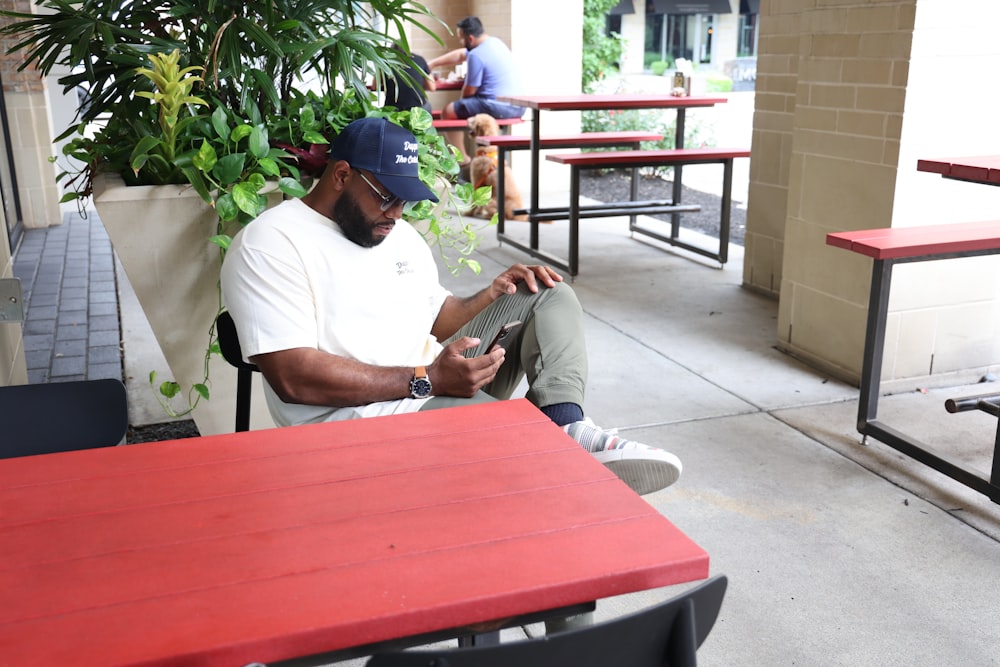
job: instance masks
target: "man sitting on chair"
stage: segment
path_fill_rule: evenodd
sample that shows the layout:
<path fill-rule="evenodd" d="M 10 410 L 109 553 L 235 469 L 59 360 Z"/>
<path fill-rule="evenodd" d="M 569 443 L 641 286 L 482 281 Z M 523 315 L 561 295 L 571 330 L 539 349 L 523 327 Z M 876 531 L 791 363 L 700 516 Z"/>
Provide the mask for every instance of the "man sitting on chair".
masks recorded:
<path fill-rule="evenodd" d="M 673 454 L 610 434 L 586 420 L 582 409 L 587 372 L 581 309 L 574 292 L 550 267 L 514 265 L 494 279 L 490 286 L 467 298 L 455 297 L 440 284 L 431 249 L 411 224 L 397 224 L 408 202 L 438 198 L 418 177 L 417 142 L 410 132 L 383 119 L 367 118 L 350 123 L 333 142 L 327 167 L 313 190 L 303 198 L 288 200 L 262 214 L 235 236 L 221 270 L 224 301 L 236 324 L 243 353 L 263 371 L 265 395 L 274 421 L 280 426 L 427 410 L 509 398 L 526 373 L 529 400 L 641 495 L 671 485 L 681 474 L 681 463 Z M 500 325 L 515 320 L 524 323 L 507 348 L 485 349 Z"/>

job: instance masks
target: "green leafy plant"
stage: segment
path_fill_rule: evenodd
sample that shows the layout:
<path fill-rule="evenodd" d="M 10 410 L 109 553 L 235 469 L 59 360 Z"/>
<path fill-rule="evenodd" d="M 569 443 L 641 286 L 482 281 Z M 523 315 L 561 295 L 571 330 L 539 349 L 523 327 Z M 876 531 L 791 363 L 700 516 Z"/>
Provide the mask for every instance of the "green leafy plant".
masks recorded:
<path fill-rule="evenodd" d="M 606 28 L 608 13 L 620 0 L 584 0 L 583 43 L 587 48 L 583 49 L 582 64 L 582 91 L 591 93 L 595 85 L 605 78 L 612 72 L 617 70 L 617 63 L 621 61 L 622 49 L 622 40 L 619 34 L 608 35 Z"/>
<path fill-rule="evenodd" d="M 422 109 L 401 112 L 379 109 L 377 99 L 386 79 L 403 72 L 409 63 L 407 27 L 423 31 L 440 40 L 424 22 L 441 24 L 421 3 L 398 0 L 273 0 L 267 3 L 249 3 L 244 0 L 163 0 L 158 3 L 39 0 L 40 13 L 0 12 L 13 22 L 0 27 L 0 34 L 17 41 L 7 52 L 23 55 L 22 69 L 33 65 L 44 76 L 58 66 L 72 72 L 57 79 L 67 93 L 87 92 L 73 124 L 56 139 L 68 139 L 63 154 L 72 161 L 57 177 L 68 190 L 62 201 L 84 200 L 93 194 L 93 179 L 101 173 L 118 173 L 128 185 L 190 184 L 218 215 L 218 229 L 207 239 L 225 253 L 233 234 L 267 207 L 266 188 L 272 183 L 284 196 L 301 197 L 325 164 L 326 144 L 353 119 L 380 114 L 410 129 L 418 139 L 421 177 L 441 195 L 446 207 L 421 203 L 404 212 L 404 219 L 423 222 L 427 241 L 438 248 L 452 272 L 480 267 L 468 257 L 478 241 L 478 229 L 448 210 L 462 211 L 489 201 L 489 189 L 457 185 L 457 156 L 432 127 L 430 115 Z M 170 414 L 186 414 L 209 396 L 208 359 L 219 350 L 213 325 L 208 334 L 204 380 L 189 388 L 187 406 L 179 411 L 164 406 Z M 172 399 L 183 390 L 170 379 L 156 387 L 162 399 Z"/>
<path fill-rule="evenodd" d="M 672 61 L 657 60 L 650 63 L 649 67 L 652 73 L 657 76 L 662 76 L 672 65 Z"/>

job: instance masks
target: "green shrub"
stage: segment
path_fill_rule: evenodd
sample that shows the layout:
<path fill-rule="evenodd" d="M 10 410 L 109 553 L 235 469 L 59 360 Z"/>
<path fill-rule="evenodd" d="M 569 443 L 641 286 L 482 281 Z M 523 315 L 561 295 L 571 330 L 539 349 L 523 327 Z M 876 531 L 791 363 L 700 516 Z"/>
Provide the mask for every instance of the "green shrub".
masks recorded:
<path fill-rule="evenodd" d="M 653 74 L 658 76 L 662 76 L 668 69 L 672 67 L 672 63 L 668 61 L 658 60 L 650 63 L 650 69 Z"/>
<path fill-rule="evenodd" d="M 733 82 L 731 78 L 720 74 L 715 74 L 707 76 L 706 80 L 706 92 L 711 93 L 720 93 L 731 92 L 733 87 Z"/>
<path fill-rule="evenodd" d="M 673 68 L 675 62 L 674 57 L 670 55 L 666 55 L 665 58 L 661 56 L 660 52 L 654 51 L 644 51 L 643 60 L 644 69 L 651 69 L 654 62 L 667 62 L 667 68 Z"/>
<path fill-rule="evenodd" d="M 582 54 L 582 70 L 581 91 L 590 92 L 601 81 L 617 72 L 616 64 L 620 61 L 623 47 L 621 36 L 616 33 L 608 35 L 606 31 L 608 11 L 617 4 L 618 0 L 584 0 L 583 43 L 587 45 Z"/>

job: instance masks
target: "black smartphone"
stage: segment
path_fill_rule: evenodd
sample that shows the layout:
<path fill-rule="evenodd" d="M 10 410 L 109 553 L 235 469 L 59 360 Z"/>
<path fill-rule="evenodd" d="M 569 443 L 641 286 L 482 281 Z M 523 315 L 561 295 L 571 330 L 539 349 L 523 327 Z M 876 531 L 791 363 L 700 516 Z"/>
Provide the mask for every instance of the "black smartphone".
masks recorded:
<path fill-rule="evenodd" d="M 503 347 L 507 350 L 507 346 L 522 326 L 522 322 L 518 320 L 507 323 L 501 326 L 495 337 L 487 348 L 486 354 L 490 353 L 498 346 Z"/>

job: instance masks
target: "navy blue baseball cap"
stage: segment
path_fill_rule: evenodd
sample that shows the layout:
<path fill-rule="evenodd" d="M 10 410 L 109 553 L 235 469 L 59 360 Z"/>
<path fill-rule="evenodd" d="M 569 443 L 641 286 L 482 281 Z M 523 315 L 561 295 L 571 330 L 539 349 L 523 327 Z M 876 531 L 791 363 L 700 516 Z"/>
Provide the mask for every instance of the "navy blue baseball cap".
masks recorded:
<path fill-rule="evenodd" d="M 352 167 L 372 173 L 391 194 L 404 201 L 438 200 L 437 195 L 420 180 L 418 169 L 418 145 L 414 136 L 403 128 L 382 118 L 369 117 L 356 120 L 347 125 L 334 140 L 329 151 L 330 160 L 346 160 Z"/>

